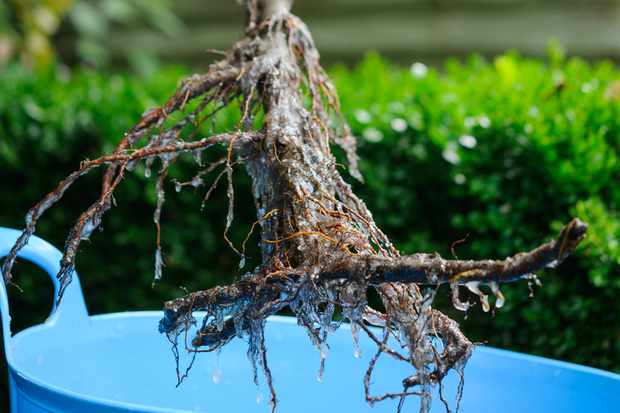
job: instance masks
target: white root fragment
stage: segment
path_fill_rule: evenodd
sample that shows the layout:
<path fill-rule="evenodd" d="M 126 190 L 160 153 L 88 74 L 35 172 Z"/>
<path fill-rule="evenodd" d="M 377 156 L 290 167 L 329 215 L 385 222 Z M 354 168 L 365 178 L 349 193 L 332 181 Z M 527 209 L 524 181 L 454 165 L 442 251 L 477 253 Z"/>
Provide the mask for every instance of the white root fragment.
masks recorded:
<path fill-rule="evenodd" d="M 469 309 L 471 305 L 468 300 L 464 302 L 460 300 L 459 291 L 459 285 L 457 284 L 452 284 L 450 285 L 452 292 L 452 301 L 454 308 L 460 311 L 467 312 Z"/>
<path fill-rule="evenodd" d="M 359 327 L 355 321 L 351 325 L 351 330 L 353 345 L 353 356 L 358 359 L 362 356 L 361 350 L 359 342 Z"/>
<path fill-rule="evenodd" d="M 488 296 L 481 291 L 479 287 L 481 282 L 477 281 L 474 281 L 466 283 L 467 288 L 473 293 L 477 295 L 480 299 L 481 304 L 484 312 L 489 312 L 490 310 L 490 306 Z"/>
<path fill-rule="evenodd" d="M 502 308 L 505 303 L 505 298 L 503 294 L 500 289 L 499 285 L 497 282 L 493 282 L 488 285 L 496 298 L 495 305 L 496 308 Z"/>
<path fill-rule="evenodd" d="M 161 268 L 165 265 L 164 264 L 162 256 L 161 247 L 156 248 L 155 257 L 155 262 L 154 279 L 155 281 L 159 281 L 162 277 L 163 272 Z"/>

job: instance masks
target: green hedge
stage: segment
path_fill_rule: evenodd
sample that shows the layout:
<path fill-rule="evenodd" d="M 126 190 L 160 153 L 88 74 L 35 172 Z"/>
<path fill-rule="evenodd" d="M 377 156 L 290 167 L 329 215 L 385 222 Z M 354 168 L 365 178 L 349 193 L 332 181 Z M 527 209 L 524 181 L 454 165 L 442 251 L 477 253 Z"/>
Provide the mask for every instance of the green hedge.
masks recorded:
<path fill-rule="evenodd" d="M 620 72 L 610 63 L 589 64 L 579 59 L 564 60 L 556 55 L 544 62 L 508 54 L 489 62 L 473 56 L 466 64 L 449 61 L 441 72 L 430 70 L 425 74 L 417 65 L 410 71 L 396 69 L 371 56 L 351 73 L 341 68 L 334 73 L 347 115 L 356 133 L 371 141 L 360 147 L 367 184 L 361 191 L 388 233 L 394 237 L 403 251 L 436 250 L 449 257 L 451 243 L 469 234 L 468 241 L 457 248 L 457 256 L 476 258 L 505 255 L 535 246 L 541 239 L 553 235 L 574 215 L 590 222 L 591 230 L 582 248 L 556 270 L 541 273 L 544 286 L 530 300 L 526 284 L 503 287 L 509 303 L 492 318 L 477 311 L 463 324 L 466 334 L 490 344 L 620 371 L 620 323 L 617 301 L 620 296 L 620 185 L 619 147 L 620 143 Z"/>
<path fill-rule="evenodd" d="M 483 314 L 477 305 L 466 318 L 450 309 L 447 288 L 440 290 L 440 300 L 472 339 L 493 345 L 620 371 L 620 319 L 618 315 L 620 252 L 620 183 L 619 146 L 620 72 L 610 63 L 591 63 L 554 54 L 545 62 L 508 54 L 489 62 L 474 56 L 465 63 L 450 60 L 440 72 L 416 63 L 411 69 L 395 67 L 371 54 L 353 70 L 338 66 L 332 70 L 345 113 L 358 139 L 366 185 L 354 184 L 382 226 L 403 252 L 435 251 L 449 257 L 451 242 L 470 235 L 455 251 L 459 257 L 499 257 L 532 247 L 554 234 L 574 214 L 589 222 L 592 230 L 580 250 L 557 269 L 541 274 L 544 285 L 531 300 L 525 283 L 504 286 L 508 304 L 494 315 Z M 0 72 L 0 226 L 21 227 L 25 211 L 84 158 L 108 152 L 145 109 L 161 102 L 171 93 L 186 70 L 168 67 L 147 78 L 58 69 L 34 75 L 16 66 Z M 201 214 L 200 193 L 171 191 L 163 217 L 163 238 L 167 265 L 162 283 L 151 289 L 155 233 L 152 220 L 154 182 L 144 179 L 144 170 L 137 170 L 122 186 L 116 198 L 118 205 L 103 221 L 104 230 L 83 247 L 77 263 L 91 312 L 160 308 L 163 301 L 181 293 L 181 288 L 197 289 L 232 280 L 239 275 L 238 260 L 222 240 L 226 200 L 222 187 Z M 61 246 L 72 222 L 96 195 L 99 176 L 88 176 L 66 195 L 66 199 L 42 219 L 38 234 Z M 41 279 L 16 273 L 24 295 L 12 290 L 17 321 L 26 320 L 34 306 L 49 303 L 49 292 L 40 287 Z M 237 171 L 237 216 L 231 238 L 239 244 L 254 219 L 247 178 L 241 170 Z M 180 165 L 176 176 L 187 176 L 189 162 Z M 232 122 L 226 113 L 220 122 Z"/>

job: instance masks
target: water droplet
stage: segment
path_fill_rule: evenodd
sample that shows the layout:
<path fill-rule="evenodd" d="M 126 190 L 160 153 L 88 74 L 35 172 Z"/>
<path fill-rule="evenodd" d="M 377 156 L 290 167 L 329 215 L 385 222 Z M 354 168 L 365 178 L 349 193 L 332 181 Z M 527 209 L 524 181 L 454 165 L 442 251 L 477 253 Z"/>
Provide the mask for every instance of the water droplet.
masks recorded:
<path fill-rule="evenodd" d="M 466 287 L 472 292 L 476 294 L 482 293 L 481 292 L 479 289 L 480 282 L 478 281 L 472 281 L 467 283 L 466 282 Z"/>
<path fill-rule="evenodd" d="M 94 218 L 92 219 L 87 220 L 83 227 L 80 235 L 81 239 L 88 240 L 93 231 L 97 228 L 98 224 L 99 223 L 97 219 Z"/>
<path fill-rule="evenodd" d="M 181 191 L 182 187 L 181 183 L 177 182 L 175 182 L 175 190 L 177 193 Z"/>
<path fill-rule="evenodd" d="M 202 166 L 202 151 L 198 150 L 194 151 L 193 152 L 193 156 L 198 166 Z"/>
<path fill-rule="evenodd" d="M 224 311 L 220 309 L 219 309 L 215 311 L 214 320 L 217 330 L 221 332 L 223 330 L 224 324 Z"/>
<path fill-rule="evenodd" d="M 328 357 L 329 353 L 329 348 L 327 344 L 328 343 L 322 342 L 319 347 L 320 349 L 320 355 L 321 359 L 325 359 Z"/>
<path fill-rule="evenodd" d="M 151 169 L 147 167 L 146 169 L 145 167 L 144 175 L 146 178 L 150 178 L 151 176 Z"/>
<path fill-rule="evenodd" d="M 216 367 L 213 372 L 212 375 L 212 379 L 213 383 L 217 384 L 221 382 L 222 376 L 222 371 L 218 368 L 220 367 Z"/>
<path fill-rule="evenodd" d="M 197 188 L 203 184 L 202 178 L 199 178 L 201 177 L 197 175 L 192 179 L 191 184 L 194 188 Z"/>
<path fill-rule="evenodd" d="M 215 357 L 215 366 L 213 370 L 211 378 L 212 378 L 213 383 L 217 384 L 221 382 L 223 375 L 223 373 L 220 367 L 220 355 L 219 350 L 218 350 Z"/>

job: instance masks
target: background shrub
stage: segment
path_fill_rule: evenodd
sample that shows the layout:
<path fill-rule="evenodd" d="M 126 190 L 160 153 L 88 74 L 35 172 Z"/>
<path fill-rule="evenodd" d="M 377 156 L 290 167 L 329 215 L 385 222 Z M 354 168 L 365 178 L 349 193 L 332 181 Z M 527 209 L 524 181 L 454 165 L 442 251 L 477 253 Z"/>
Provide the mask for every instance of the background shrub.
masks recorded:
<path fill-rule="evenodd" d="M 620 371 L 620 325 L 617 302 L 620 295 L 619 144 L 620 72 L 609 62 L 591 64 L 554 53 L 545 61 L 528 59 L 511 52 L 490 62 L 474 56 L 465 63 L 449 60 L 441 72 L 416 63 L 409 70 L 391 65 L 372 54 L 354 69 L 337 67 L 332 70 L 345 114 L 358 138 L 365 184 L 355 188 L 375 214 L 377 221 L 403 252 L 436 251 L 449 258 L 451 243 L 468 236 L 454 251 L 460 258 L 502 257 L 537 245 L 544 238 L 554 236 L 564 222 L 576 215 L 590 223 L 591 230 L 581 249 L 557 269 L 541 275 L 544 286 L 531 299 L 525 282 L 503 287 L 508 304 L 494 315 L 483 314 L 477 305 L 466 318 L 450 309 L 447 287 L 439 291 L 444 308 L 460 321 L 468 337 L 492 345 Z M 21 228 L 25 212 L 83 159 L 108 152 L 145 109 L 162 103 L 188 71 L 181 68 L 164 68 L 145 78 L 57 68 L 35 74 L 13 65 L 0 73 L 0 225 Z M 118 205 L 103 221 L 104 230 L 83 246 L 77 264 L 91 313 L 161 307 L 162 301 L 182 293 L 182 289 L 203 289 L 239 277 L 238 258 L 225 245 L 222 236 L 226 204 L 225 189 L 220 188 L 201 214 L 201 193 L 170 190 L 162 221 L 166 266 L 163 281 L 151 289 L 155 233 L 151 215 L 155 203 L 153 182 L 144 179 L 144 169 L 137 168 L 116 196 Z M 61 247 L 72 222 L 95 197 L 101 180 L 93 173 L 68 192 L 64 201 L 42 218 L 38 234 Z M 16 326 L 33 321 L 33 309 L 46 314 L 51 292 L 26 264 L 16 266 L 16 278 L 26 293 L 11 292 Z M 255 218 L 247 176 L 238 169 L 236 215 L 232 239 L 239 244 Z M 190 159 L 174 171 L 179 179 L 189 174 Z M 218 118 L 219 126 L 234 124 L 231 111 Z"/>

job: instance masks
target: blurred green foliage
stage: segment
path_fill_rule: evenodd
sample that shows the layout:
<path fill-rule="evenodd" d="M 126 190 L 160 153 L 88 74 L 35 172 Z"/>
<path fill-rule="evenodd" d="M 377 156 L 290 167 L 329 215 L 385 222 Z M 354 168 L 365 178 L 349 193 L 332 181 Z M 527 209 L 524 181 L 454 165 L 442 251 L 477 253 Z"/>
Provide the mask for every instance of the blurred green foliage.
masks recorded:
<path fill-rule="evenodd" d="M 117 26 L 130 26 L 140 23 L 145 23 L 155 30 L 167 34 L 177 34 L 182 28 L 182 24 L 172 11 L 170 0 L 6 0 L 0 3 L 0 68 L 8 62 L 18 59 L 24 65 L 37 68 L 45 67 L 57 59 L 58 34 L 63 30 L 72 32 L 73 51 L 78 61 L 93 67 L 101 67 L 109 64 L 110 56 L 106 44 L 106 38 Z M 142 73 L 154 71 L 157 64 L 155 56 L 143 50 L 135 50 L 132 54 L 127 56 L 127 62 L 135 69 Z"/>
<path fill-rule="evenodd" d="M 544 285 L 531 300 L 526 283 L 503 286 L 508 304 L 494 315 L 483 314 L 477 305 L 466 318 L 450 309 L 448 288 L 439 290 L 440 305 L 460 321 L 468 337 L 493 345 L 620 371 L 620 321 L 615 304 L 620 296 L 620 185 L 619 147 L 620 143 L 620 72 L 610 62 L 591 64 L 579 59 L 567 59 L 554 48 L 546 61 L 528 59 L 511 52 L 490 62 L 475 56 L 465 62 L 449 61 L 441 72 L 418 63 L 407 69 L 392 66 L 373 54 L 355 68 L 335 67 L 332 71 L 346 116 L 358 138 L 365 184 L 353 184 L 401 252 L 436 251 L 449 258 L 451 243 L 468 236 L 454 251 L 460 258 L 502 257 L 534 246 L 553 235 L 575 214 L 590 223 L 590 234 L 577 253 L 555 270 L 540 274 Z M 35 75 L 19 66 L 10 66 L 0 73 L 0 188 L 0 226 L 22 227 L 24 212 L 83 160 L 109 151 L 144 110 L 166 100 L 187 70 L 167 67 L 142 78 L 125 75 L 51 69 Z M 222 236 L 227 202 L 224 188 L 219 188 L 202 213 L 199 206 L 204 192 L 185 189 L 177 194 L 170 183 L 163 215 L 163 243 L 166 265 L 164 279 L 151 289 L 155 235 L 152 219 L 154 182 L 144 179 L 144 169 L 139 168 L 123 183 L 116 197 L 118 206 L 105 216 L 104 230 L 83 246 L 77 262 L 91 313 L 161 307 L 162 301 L 183 293 L 181 288 L 202 289 L 239 277 L 238 258 L 226 245 Z M 38 234 L 59 246 L 79 213 L 96 198 L 100 183 L 99 171 L 83 178 L 41 221 Z M 236 216 L 231 239 L 239 246 L 255 217 L 248 180 L 242 168 L 236 171 Z M 11 291 L 16 322 L 26 318 L 37 303 L 48 305 L 50 292 L 20 272 L 18 264 L 16 278 L 27 292 Z M 194 160 L 190 156 L 177 167 L 174 177 L 191 179 Z M 233 125 L 235 116 L 230 111 L 218 118 L 219 126 Z"/>
<path fill-rule="evenodd" d="M 442 73 L 415 63 L 409 71 L 394 68 L 372 55 L 351 72 L 342 67 L 333 71 L 346 115 L 356 133 L 364 138 L 360 146 L 366 185 L 356 189 L 368 203 L 385 230 L 405 253 L 426 249 L 449 257 L 451 243 L 468 235 L 467 241 L 455 247 L 457 256 L 470 258 L 501 257 L 533 247 L 543 238 L 554 235 L 574 215 L 590 223 L 590 231 L 582 247 L 559 268 L 542 274 L 543 287 L 530 300 L 526 283 L 503 287 L 509 302 L 493 318 L 475 310 L 462 324 L 469 337 L 500 346 L 620 371 L 620 319 L 614 304 L 620 296 L 620 215 L 620 156 L 620 72 L 609 62 L 591 64 L 579 59 L 566 59 L 559 49 L 552 45 L 547 61 L 526 59 L 513 52 L 489 62 L 474 56 L 465 63 L 447 61 Z"/>

